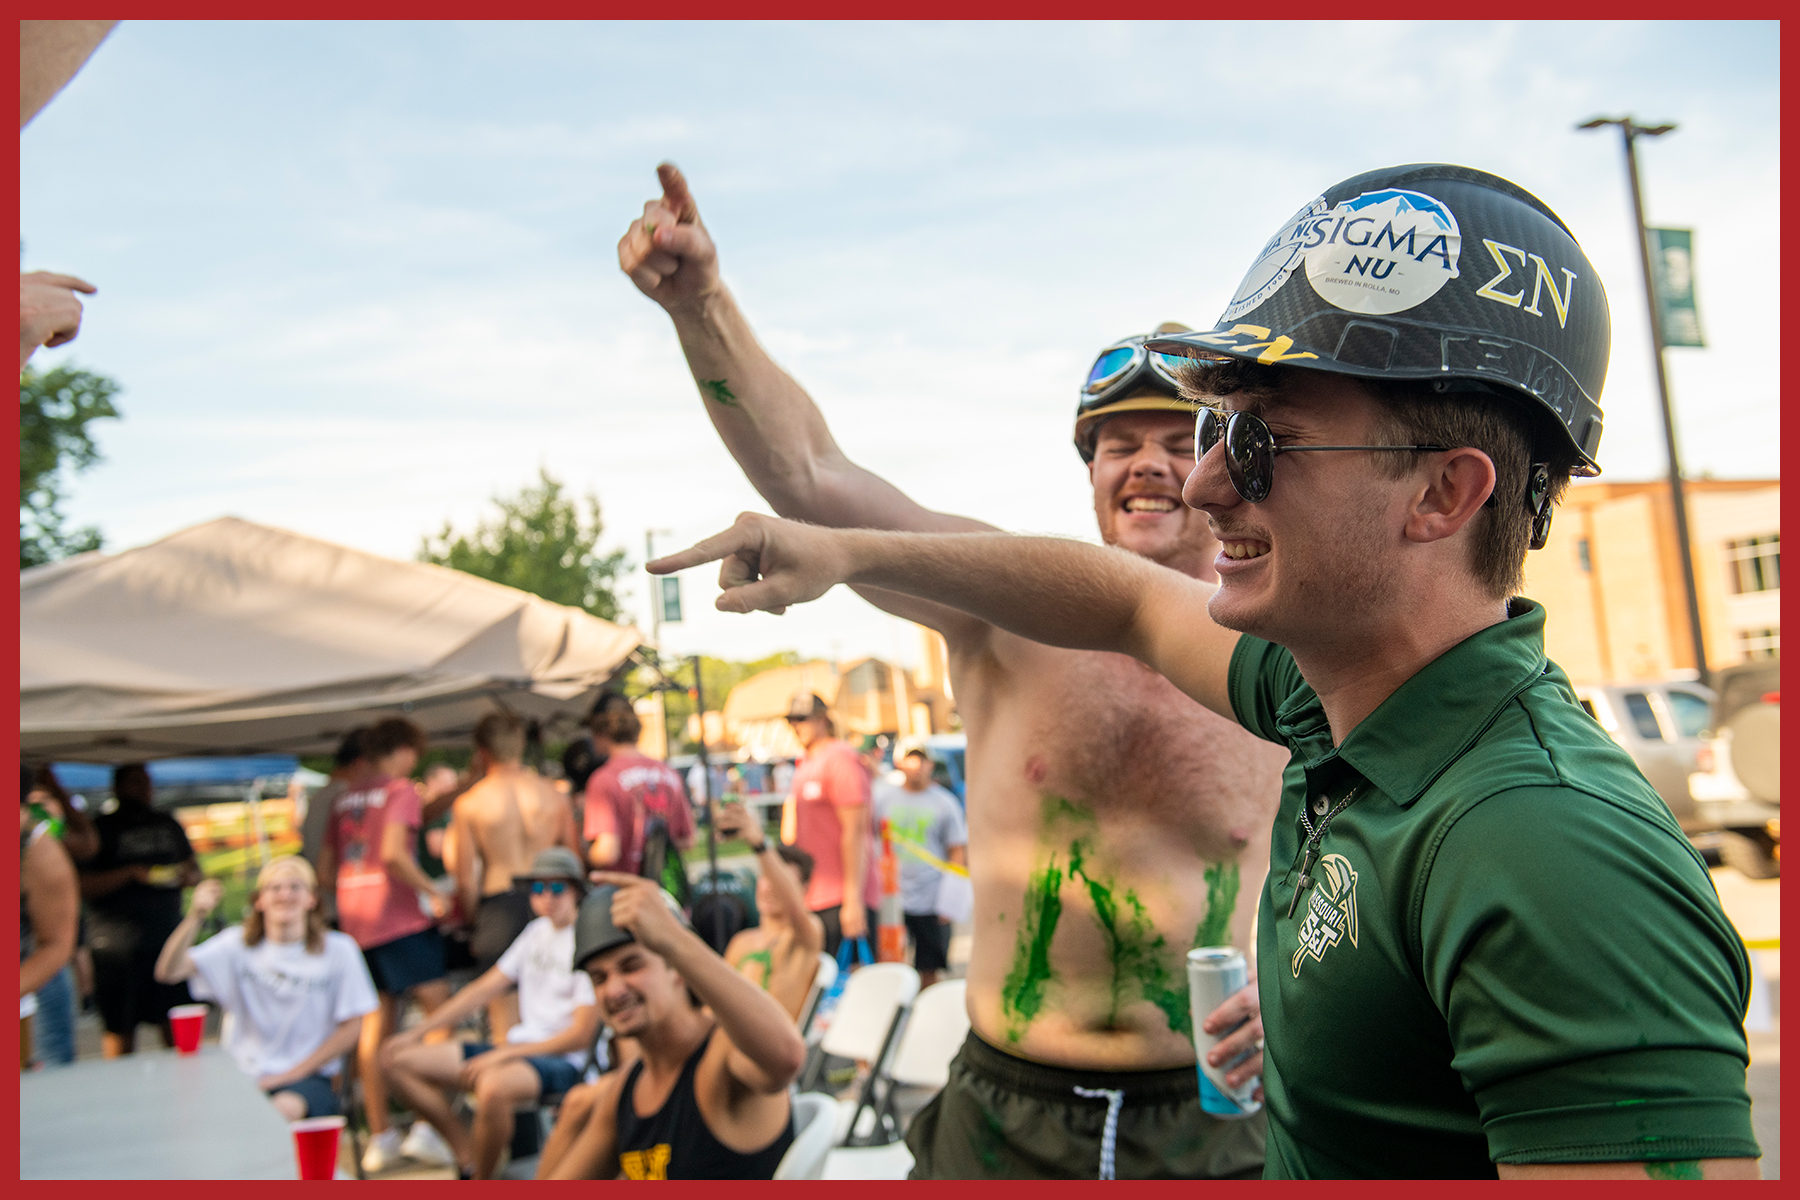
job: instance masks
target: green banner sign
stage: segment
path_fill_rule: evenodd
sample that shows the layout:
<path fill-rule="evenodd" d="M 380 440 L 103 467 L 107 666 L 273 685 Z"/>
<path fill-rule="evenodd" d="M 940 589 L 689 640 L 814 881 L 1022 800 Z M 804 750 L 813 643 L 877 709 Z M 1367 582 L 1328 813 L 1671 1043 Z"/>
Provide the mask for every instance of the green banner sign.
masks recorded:
<path fill-rule="evenodd" d="M 1690 230 L 1649 228 L 1647 232 L 1654 277 L 1652 283 L 1664 346 L 1705 346 L 1699 323 L 1694 291 L 1692 251 L 1692 234 Z"/>
<path fill-rule="evenodd" d="M 678 623 L 682 621 L 682 616 L 679 577 L 672 574 L 659 578 L 662 623 Z"/>

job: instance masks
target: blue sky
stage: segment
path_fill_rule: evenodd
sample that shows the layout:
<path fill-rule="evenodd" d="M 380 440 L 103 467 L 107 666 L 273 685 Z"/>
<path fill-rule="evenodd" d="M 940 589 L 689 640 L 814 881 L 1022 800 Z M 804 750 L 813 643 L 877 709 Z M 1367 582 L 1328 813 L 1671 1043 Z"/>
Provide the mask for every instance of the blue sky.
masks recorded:
<path fill-rule="evenodd" d="M 1341 178 L 1395 162 L 1453 160 L 1507 176 L 1542 196 L 1572 227 L 1608 288 L 1615 328 L 1601 459 L 1609 479 L 1654 478 L 1664 459 L 1619 135 L 1572 128 L 1601 113 L 1681 125 L 1639 151 L 1650 221 L 1694 229 L 1698 300 L 1710 347 L 1668 354 L 1687 470 L 1732 478 L 1779 475 L 1779 33 L 1775 23 L 1532 24 L 342 24 L 125 22 L 21 137 L 23 267 L 72 271 L 98 284 L 80 340 L 34 361 L 75 363 L 120 379 L 124 420 L 99 431 L 106 462 L 75 482 L 70 512 L 122 549 L 228 513 L 404 558 L 447 519 L 466 528 L 494 494 L 529 482 L 539 466 L 601 499 L 612 543 L 641 561 L 645 528 L 673 531 L 659 545 L 696 540 L 761 504 L 710 431 L 666 317 L 616 270 L 615 241 L 655 188 L 654 164 L 672 158 L 687 172 L 732 286 L 768 348 L 815 395 L 848 453 L 929 504 L 1023 530 L 1094 536 L 1084 470 L 1068 442 L 1076 389 L 1095 350 L 1168 319 L 1210 325 L 1261 245 L 1293 210 Z M 777 650 L 914 658 L 912 634 L 842 591 L 786 617 L 717 615 L 709 571 L 684 576 L 690 621 L 664 630 L 670 648 L 746 657 Z M 628 601 L 648 624 L 641 581 Z"/>

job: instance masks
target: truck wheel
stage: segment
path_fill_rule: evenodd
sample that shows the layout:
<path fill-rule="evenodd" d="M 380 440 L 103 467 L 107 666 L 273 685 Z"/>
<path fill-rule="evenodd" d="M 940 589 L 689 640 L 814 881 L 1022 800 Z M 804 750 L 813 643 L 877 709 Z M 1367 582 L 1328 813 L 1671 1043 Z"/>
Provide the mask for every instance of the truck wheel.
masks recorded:
<path fill-rule="evenodd" d="M 1751 879 L 1765 879 L 1778 878 L 1780 874 L 1779 864 L 1771 852 L 1771 847 L 1760 838 L 1726 831 L 1721 837 L 1720 854 L 1723 863 Z"/>

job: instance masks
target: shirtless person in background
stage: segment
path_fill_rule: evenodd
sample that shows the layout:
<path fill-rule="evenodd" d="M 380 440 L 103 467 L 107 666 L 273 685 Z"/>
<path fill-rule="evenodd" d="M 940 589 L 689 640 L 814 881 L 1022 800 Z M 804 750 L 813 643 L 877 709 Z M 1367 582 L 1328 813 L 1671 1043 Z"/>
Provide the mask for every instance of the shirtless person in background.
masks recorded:
<path fill-rule="evenodd" d="M 825 940 L 825 923 L 805 906 L 805 890 L 812 872 L 812 858 L 805 850 L 769 839 L 760 822 L 740 802 L 719 805 L 714 830 L 720 839 L 743 837 L 749 844 L 759 870 L 755 893 L 760 924 L 737 933 L 726 947 L 726 961 L 775 997 L 796 1021 L 800 1019 L 817 972 Z"/>
<path fill-rule="evenodd" d="M 1151 670 L 1123 655 L 1058 649 L 1027 641 L 952 609 L 893 592 L 858 588 L 877 607 L 942 632 L 968 741 L 969 862 L 976 903 L 967 996 L 973 1032 L 952 1066 L 949 1084 L 909 1127 L 915 1178 L 1261 1177 L 1264 1119 L 1218 1120 L 1201 1110 L 1184 966 L 1189 947 L 1230 943 L 1246 950 L 1286 756 L 1192 701 Z M 991 530 L 991 525 L 930 510 L 844 457 L 809 395 L 764 352 L 719 276 L 717 255 L 679 171 L 659 167 L 664 192 L 628 229 L 619 246 L 621 268 L 671 316 L 710 419 L 751 482 L 780 515 L 827 526 L 945 532 Z M 1195 578 L 1212 579 L 1217 548 L 1204 515 L 1182 505 L 1179 491 L 1193 460 L 1194 411 L 1136 339 L 1103 352 L 1077 407 L 1076 446 L 1089 463 L 1095 513 L 1103 540 Z"/>
<path fill-rule="evenodd" d="M 560 844 L 581 856 L 571 805 L 547 780 L 521 765 L 526 737 L 524 722 L 512 713 L 496 712 L 483 717 L 474 730 L 475 755 L 470 768 L 477 782 L 455 799 L 450 835 L 445 840 L 446 865 L 455 881 L 460 908 L 472 925 L 470 946 L 478 972 L 488 971 L 533 918 L 528 895 L 514 884 L 514 876 L 527 874 L 538 851 Z M 489 1005 L 490 1039 L 498 1044 L 518 1018 L 516 990 Z"/>

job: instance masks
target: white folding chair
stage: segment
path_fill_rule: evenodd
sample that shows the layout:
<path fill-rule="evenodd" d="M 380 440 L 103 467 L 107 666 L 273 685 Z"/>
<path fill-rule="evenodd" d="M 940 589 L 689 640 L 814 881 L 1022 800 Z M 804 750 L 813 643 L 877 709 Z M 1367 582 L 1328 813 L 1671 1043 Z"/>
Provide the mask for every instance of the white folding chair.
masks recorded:
<path fill-rule="evenodd" d="M 800 1094 L 793 1099 L 794 1140 L 776 1168 L 773 1180 L 821 1179 L 834 1138 L 837 1107 L 835 1098 L 822 1093 L 810 1092 Z"/>
<path fill-rule="evenodd" d="M 835 983 L 838 973 L 837 963 L 830 955 L 819 953 L 819 964 L 800 1014 L 798 1027 L 804 1041 L 810 1045 L 816 1040 L 812 1026 L 820 1001 L 825 992 Z"/>
<path fill-rule="evenodd" d="M 915 1160 L 905 1142 L 896 1142 L 888 1145 L 859 1148 L 838 1147 L 828 1151 L 821 1178 L 829 1180 L 902 1180 L 907 1178 Z"/>
<path fill-rule="evenodd" d="M 878 963 L 862 967 L 850 976 L 819 1045 L 824 1054 L 868 1062 L 871 1071 L 847 1125 L 846 1144 L 858 1144 L 855 1125 L 864 1108 L 872 1108 L 877 1083 L 884 1080 L 887 1062 L 895 1044 L 898 1028 L 919 990 L 919 976 L 912 967 L 898 963 Z M 898 1132 L 878 1121 L 872 1136 L 881 1143 L 897 1140 Z"/>
<path fill-rule="evenodd" d="M 967 1037 L 970 1027 L 966 1004 L 966 980 L 958 979 L 939 982 L 921 992 L 915 1000 L 885 1076 L 885 1086 L 877 1118 L 898 1127 L 895 1095 L 900 1088 L 941 1089 L 948 1082 L 948 1067 Z"/>

